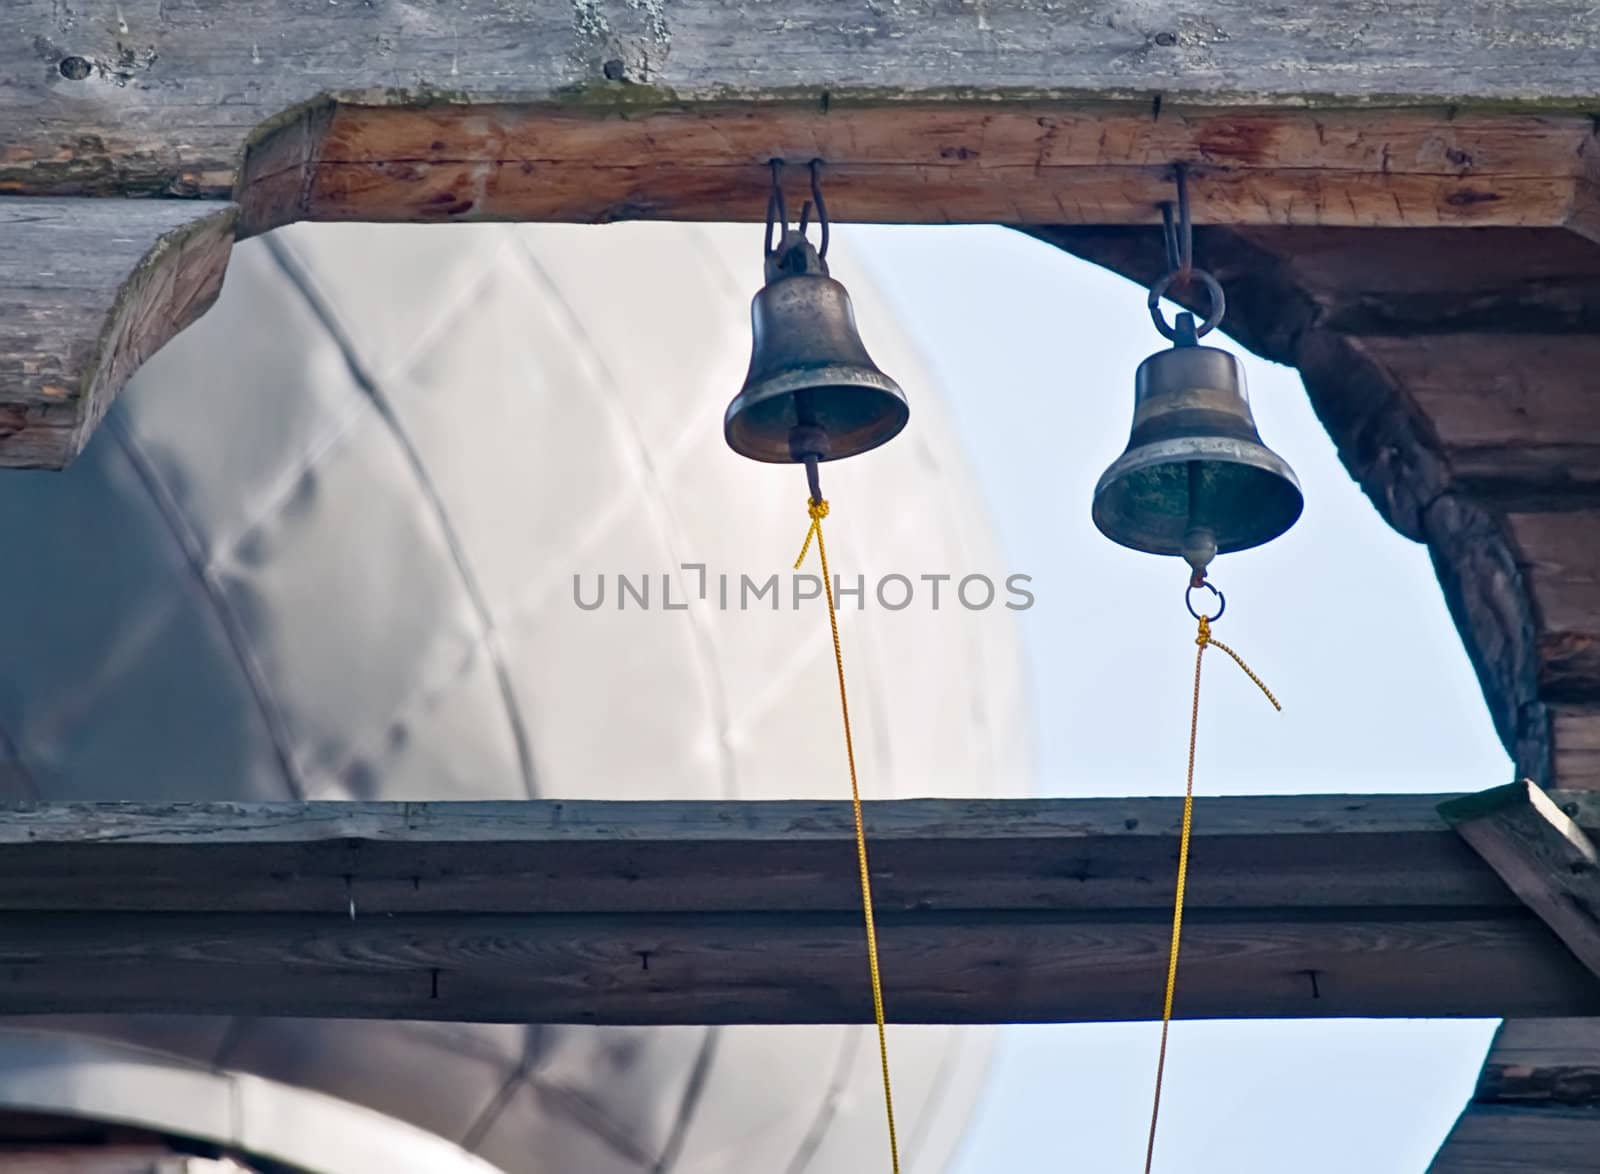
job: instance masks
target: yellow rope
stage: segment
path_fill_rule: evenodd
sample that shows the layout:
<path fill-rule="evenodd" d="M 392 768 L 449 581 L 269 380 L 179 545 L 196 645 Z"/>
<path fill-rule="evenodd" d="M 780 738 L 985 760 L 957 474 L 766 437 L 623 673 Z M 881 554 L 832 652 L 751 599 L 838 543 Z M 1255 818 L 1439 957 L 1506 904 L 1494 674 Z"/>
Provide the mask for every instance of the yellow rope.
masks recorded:
<path fill-rule="evenodd" d="M 1192 826 L 1194 777 L 1201 676 L 1204 654 L 1208 646 L 1215 646 L 1233 659 L 1277 710 L 1282 708 L 1272 692 L 1233 649 L 1212 637 L 1209 619 L 1201 616 L 1198 629 L 1186 785 L 1182 817 L 1177 876 L 1157 1073 L 1144 1169 L 1145 1174 L 1151 1174 L 1177 976 Z"/>
<path fill-rule="evenodd" d="M 846 750 L 850 776 L 858 861 L 867 940 L 869 968 L 877 1029 L 892 1168 L 893 1174 L 901 1174 L 895 1123 L 877 942 L 864 823 L 854 753 L 837 616 L 821 522 L 830 513 L 827 500 L 808 499 L 808 512 L 812 522 L 794 566 L 796 570 L 802 565 L 814 536 L 819 553 L 835 656 Z"/>

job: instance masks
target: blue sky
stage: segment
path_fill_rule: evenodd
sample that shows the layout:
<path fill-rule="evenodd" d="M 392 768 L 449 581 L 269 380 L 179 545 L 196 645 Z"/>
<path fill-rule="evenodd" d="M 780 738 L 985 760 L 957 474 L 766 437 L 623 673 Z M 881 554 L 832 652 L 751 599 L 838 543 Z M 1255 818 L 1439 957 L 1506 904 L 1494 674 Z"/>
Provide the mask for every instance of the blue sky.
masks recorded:
<path fill-rule="evenodd" d="M 1058 796 L 1182 794 L 1194 625 L 1182 606 L 1183 566 L 1123 550 L 1102 539 L 1088 519 L 1094 481 L 1127 441 L 1135 366 L 1163 343 L 1148 323 L 1142 289 L 1038 242 L 1003 229 L 843 226 L 839 235 L 870 268 L 934 367 L 983 488 L 1007 565 L 1033 574 L 1038 605 L 1020 615 L 1037 711 L 1039 792 Z M 1423 549 L 1390 531 L 1342 468 L 1293 371 L 1246 356 L 1253 408 L 1264 437 L 1299 473 L 1308 501 L 1301 523 L 1276 544 L 1219 560 L 1212 573 L 1230 601 L 1217 635 L 1237 647 L 1285 702 L 1275 715 L 1242 676 L 1219 662 L 1207 675 L 1196 792 L 1201 794 L 1466 791 L 1503 783 L 1512 776 Z M 1156 1170 L 1165 1173 L 1421 1174 L 1469 1093 L 1494 1025 L 1484 1021 L 1181 1022 L 1174 1029 Z M 1095 1174 L 1141 1170 L 1158 1028 L 1150 1024 L 1006 1027 L 990 1084 L 951 1174 L 1046 1168 Z"/>

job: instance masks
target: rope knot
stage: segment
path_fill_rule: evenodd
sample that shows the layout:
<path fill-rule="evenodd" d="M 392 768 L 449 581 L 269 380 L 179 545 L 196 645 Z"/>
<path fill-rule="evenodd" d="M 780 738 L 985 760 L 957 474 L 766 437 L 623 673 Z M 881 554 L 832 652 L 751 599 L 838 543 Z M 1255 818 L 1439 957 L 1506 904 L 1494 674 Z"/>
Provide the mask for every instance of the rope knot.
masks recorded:
<path fill-rule="evenodd" d="M 827 500 L 808 499 L 807 505 L 810 518 L 814 521 L 826 518 L 829 514 L 829 504 Z"/>
<path fill-rule="evenodd" d="M 1196 639 L 1196 644 L 1202 647 L 1212 642 L 1210 622 L 1208 617 L 1200 616 L 1198 624 L 1198 633 Z"/>

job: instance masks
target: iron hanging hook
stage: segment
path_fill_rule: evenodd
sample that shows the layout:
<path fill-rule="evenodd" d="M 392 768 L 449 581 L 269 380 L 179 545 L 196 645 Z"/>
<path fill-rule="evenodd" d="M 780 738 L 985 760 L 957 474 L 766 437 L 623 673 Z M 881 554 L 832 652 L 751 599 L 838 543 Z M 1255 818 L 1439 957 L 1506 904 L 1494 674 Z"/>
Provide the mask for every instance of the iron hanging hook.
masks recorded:
<path fill-rule="evenodd" d="M 818 255 L 825 260 L 828 252 L 830 240 L 830 222 L 821 188 L 820 178 L 823 161 L 819 158 L 813 158 L 809 165 L 812 200 L 816 207 L 820 232 Z"/>
<path fill-rule="evenodd" d="M 1187 181 L 1187 165 L 1180 162 L 1174 165 L 1174 179 L 1178 200 L 1178 246 L 1179 258 L 1178 271 L 1185 280 L 1193 270 L 1193 228 Z"/>
<path fill-rule="evenodd" d="M 799 230 L 804 236 L 809 226 L 812 209 L 816 208 L 820 232 L 820 240 L 817 252 L 819 258 L 826 259 L 830 240 L 830 223 L 820 185 L 820 171 L 823 160 L 813 159 L 810 164 L 811 199 L 803 203 L 799 224 Z"/>
<path fill-rule="evenodd" d="M 788 227 L 786 204 L 782 184 L 782 174 L 785 164 L 783 159 L 775 157 L 769 160 L 771 179 L 766 215 L 765 256 L 771 258 L 776 255 Z"/>
<path fill-rule="evenodd" d="M 1147 304 L 1154 326 L 1162 336 L 1181 345 L 1190 344 L 1217 328 L 1225 315 L 1226 301 L 1222 287 L 1214 275 L 1193 265 L 1193 226 L 1187 179 L 1188 169 L 1185 163 L 1174 163 L 1174 181 L 1176 189 L 1176 222 L 1173 201 L 1162 201 L 1163 233 L 1167 270 L 1150 289 Z M 1181 315 L 1178 327 L 1168 324 L 1161 312 L 1160 301 L 1173 286 L 1190 287 L 1197 279 L 1204 287 L 1208 297 L 1209 309 L 1202 323 L 1190 333 L 1188 315 Z"/>

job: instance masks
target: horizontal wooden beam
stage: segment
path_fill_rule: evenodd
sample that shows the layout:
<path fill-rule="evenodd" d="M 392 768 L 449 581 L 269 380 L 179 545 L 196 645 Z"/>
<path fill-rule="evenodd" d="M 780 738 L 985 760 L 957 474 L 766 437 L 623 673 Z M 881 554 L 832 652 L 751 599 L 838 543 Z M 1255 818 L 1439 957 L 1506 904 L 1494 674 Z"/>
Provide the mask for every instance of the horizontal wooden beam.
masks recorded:
<path fill-rule="evenodd" d="M 0 1014 L 148 1011 L 607 1023 L 841 1022 L 871 1019 L 848 805 L 810 802 L 540 803 L 34 806 L 7 809 L 0 823 Z M 1600 986 L 1434 812 L 1437 795 L 1210 799 L 1199 804 L 1178 1014 L 1186 1017 L 1600 1014 Z M 1159 1013 L 1180 803 L 1168 800 L 900 801 L 867 806 L 890 1018 L 905 1022 L 1144 1019 Z M 1583 818 L 1600 817 L 1600 800 L 1575 797 Z"/>
<path fill-rule="evenodd" d="M 261 127 L 328 96 L 368 106 L 546 105 L 603 115 L 715 104 L 790 103 L 823 111 L 919 99 L 953 107 L 1022 100 L 1271 108 L 1398 106 L 1586 111 L 1600 90 L 1592 65 L 1600 55 L 1600 38 L 1586 0 L 1505 0 L 1488 11 L 1409 0 L 1364 10 L 1358 28 L 1335 0 L 1299 6 L 1291 15 L 1245 0 L 1190 0 L 1154 7 L 1090 0 L 1067 10 L 1041 0 L 989 0 L 977 7 L 911 0 L 896 5 L 845 7 L 823 0 L 775 4 L 733 0 L 598 0 L 456 1 L 447 14 L 421 15 L 389 5 L 329 4 L 262 5 L 241 0 L 130 0 L 90 13 L 49 0 L 10 0 L 0 56 L 0 185 L 31 194 L 225 194 L 231 190 L 244 143 Z"/>
<path fill-rule="evenodd" d="M 328 99 L 257 135 L 249 148 L 239 190 L 247 233 L 303 219 L 432 222 L 484 219 L 599 221 L 623 219 L 760 220 L 765 212 L 770 159 L 826 160 L 830 209 L 839 219 L 909 223 L 1155 224 L 1179 160 L 1196 169 L 1195 217 L 1210 223 L 1429 227 L 1562 225 L 1574 216 L 1585 152 L 1595 126 L 1585 114 L 1456 113 L 1441 107 L 1403 110 L 1189 109 L 1138 103 L 1052 103 L 1008 98 L 956 102 L 711 104 L 601 111 L 534 105 L 370 105 Z M 790 171 L 794 207 L 805 196 L 803 167 Z"/>

